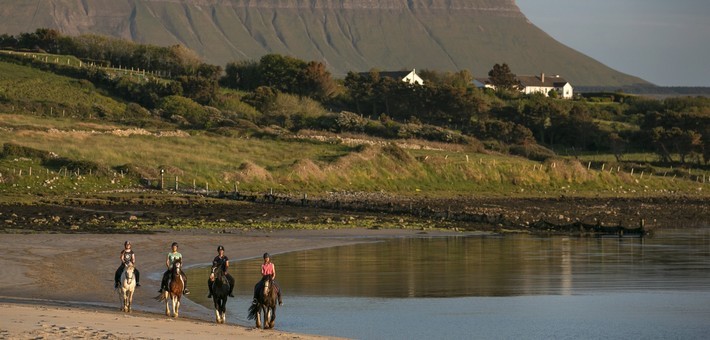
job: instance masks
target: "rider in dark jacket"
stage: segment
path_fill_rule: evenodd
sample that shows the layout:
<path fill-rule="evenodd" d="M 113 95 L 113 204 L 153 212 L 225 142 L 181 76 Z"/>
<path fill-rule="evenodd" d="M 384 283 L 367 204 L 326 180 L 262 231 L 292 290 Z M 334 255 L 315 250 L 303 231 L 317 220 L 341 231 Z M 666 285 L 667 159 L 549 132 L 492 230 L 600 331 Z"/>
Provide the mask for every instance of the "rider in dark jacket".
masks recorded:
<path fill-rule="evenodd" d="M 137 268 L 135 268 L 135 254 L 131 248 L 131 244 L 130 241 L 124 241 L 124 248 L 121 252 L 120 256 L 121 264 L 118 268 L 115 273 L 115 283 L 114 288 L 118 288 L 120 284 L 120 278 L 127 264 L 134 264 L 134 271 L 136 278 L 136 286 L 140 288 L 140 274 Z"/>
<path fill-rule="evenodd" d="M 220 245 L 217 249 L 218 255 L 213 259 L 212 268 L 220 267 L 227 278 L 230 285 L 229 296 L 234 297 L 232 293 L 235 285 L 235 281 L 233 277 L 227 272 L 229 267 L 229 261 L 228 257 L 224 255 L 224 247 Z M 212 290 L 212 283 L 215 278 L 213 271 L 208 280 L 208 285 L 209 293 L 208 298 L 211 298 L 213 293 Z"/>

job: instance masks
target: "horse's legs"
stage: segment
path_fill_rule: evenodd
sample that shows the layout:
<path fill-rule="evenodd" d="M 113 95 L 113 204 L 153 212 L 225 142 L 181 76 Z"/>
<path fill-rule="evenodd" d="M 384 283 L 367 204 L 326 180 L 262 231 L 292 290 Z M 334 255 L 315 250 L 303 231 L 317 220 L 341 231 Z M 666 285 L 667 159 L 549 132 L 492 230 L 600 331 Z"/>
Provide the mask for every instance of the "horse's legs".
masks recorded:
<path fill-rule="evenodd" d="M 171 304 L 171 299 L 172 299 L 169 295 L 168 291 L 166 291 L 162 294 L 164 294 L 165 304 L 165 312 L 166 316 L 171 316 L 169 308 L 169 304 Z"/>
<path fill-rule="evenodd" d="M 257 312 L 256 316 L 255 321 L 256 319 L 256 328 L 262 328 L 261 319 L 263 311 L 263 307 Z"/>
<path fill-rule="evenodd" d="M 178 297 L 175 298 L 174 313 L 174 317 L 177 318 L 178 316 L 179 309 L 180 305 L 180 298 Z"/>
<path fill-rule="evenodd" d="M 270 320 L 266 324 L 268 327 L 270 329 L 274 327 L 275 315 L 275 308 L 267 308 L 269 316 L 268 320 Z"/>
<path fill-rule="evenodd" d="M 130 313 L 131 311 L 132 305 L 133 291 L 130 291 L 130 289 L 127 293 L 127 299 L 126 312 Z"/>

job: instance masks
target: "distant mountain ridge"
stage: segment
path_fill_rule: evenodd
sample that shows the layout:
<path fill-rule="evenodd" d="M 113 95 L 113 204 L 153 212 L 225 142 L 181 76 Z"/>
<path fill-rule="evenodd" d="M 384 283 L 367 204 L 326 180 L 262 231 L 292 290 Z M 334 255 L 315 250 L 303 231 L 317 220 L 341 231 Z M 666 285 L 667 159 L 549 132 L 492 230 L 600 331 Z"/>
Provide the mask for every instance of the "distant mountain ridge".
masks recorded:
<path fill-rule="evenodd" d="M 335 75 L 343 75 L 349 71 L 423 69 L 446 71 L 469 70 L 476 76 L 485 76 L 495 63 L 508 63 L 515 74 L 561 74 L 574 85 L 598 86 L 649 85 L 646 81 L 614 70 L 558 42 L 529 22 L 513 0 L 195 0 L 56 0 L 50 1 L 0 0 L 0 33 L 14 34 L 33 31 L 39 27 L 55 28 L 65 34 L 91 33 L 119 37 L 138 42 L 162 45 L 182 44 L 195 51 L 210 63 L 222 65 L 235 60 L 256 59 L 267 53 L 275 53 L 324 62 Z"/>

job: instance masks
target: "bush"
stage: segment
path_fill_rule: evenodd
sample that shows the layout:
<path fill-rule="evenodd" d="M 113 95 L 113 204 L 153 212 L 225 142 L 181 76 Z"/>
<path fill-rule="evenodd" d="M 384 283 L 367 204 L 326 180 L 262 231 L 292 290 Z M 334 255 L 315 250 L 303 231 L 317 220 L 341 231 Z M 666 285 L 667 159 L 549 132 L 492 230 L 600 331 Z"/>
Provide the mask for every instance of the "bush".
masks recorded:
<path fill-rule="evenodd" d="M 162 117 L 168 118 L 181 124 L 182 125 L 190 125 L 188 126 L 203 128 L 207 126 L 210 118 L 206 109 L 199 104 L 190 99 L 180 96 L 175 95 L 164 98 L 161 102 L 159 108 Z"/>
<path fill-rule="evenodd" d="M 527 144 L 523 145 L 514 145 L 510 147 L 510 154 L 522 156 L 535 161 L 544 161 L 553 158 L 557 156 L 553 151 L 540 145 L 536 144 Z"/>

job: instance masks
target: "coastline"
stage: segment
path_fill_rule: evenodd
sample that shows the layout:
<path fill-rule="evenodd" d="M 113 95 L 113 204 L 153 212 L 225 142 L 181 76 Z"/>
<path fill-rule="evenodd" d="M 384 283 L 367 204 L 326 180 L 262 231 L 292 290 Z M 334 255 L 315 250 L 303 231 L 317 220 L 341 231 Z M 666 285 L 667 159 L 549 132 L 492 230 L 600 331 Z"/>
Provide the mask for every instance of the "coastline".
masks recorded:
<path fill-rule="evenodd" d="M 247 339 L 280 338 L 319 339 L 326 337 L 313 335 L 289 333 L 278 330 L 278 321 L 275 330 L 259 330 L 238 325 L 216 325 L 213 311 L 184 298 L 180 311 L 180 318 L 174 319 L 163 315 L 164 304 L 153 300 L 159 286 L 159 275 L 152 275 L 162 271 L 166 250 L 173 241 L 180 243 L 180 250 L 189 266 L 196 266 L 210 261 L 218 244 L 224 245 L 229 256 L 234 259 L 255 257 L 266 251 L 276 254 L 294 251 L 351 244 L 375 239 L 398 237 L 419 237 L 418 231 L 385 229 L 379 230 L 354 228 L 334 230 L 245 231 L 238 234 L 218 234 L 203 230 L 168 232 L 152 234 L 0 234 L 0 245 L 4 251 L 0 264 L 6 274 L 0 277 L 0 316 L 4 321 L 0 329 L 0 338 L 17 339 L 78 336 L 84 338 L 158 338 L 185 339 L 208 335 L 212 337 L 237 337 Z M 118 298 L 113 289 L 113 275 L 123 241 L 131 240 L 137 255 L 137 266 L 141 271 L 141 284 L 134 298 L 134 312 L 130 314 L 120 313 Z M 203 284 L 202 278 L 188 278 L 188 285 Z M 442 231 L 426 235 L 463 235 L 459 233 Z"/>

